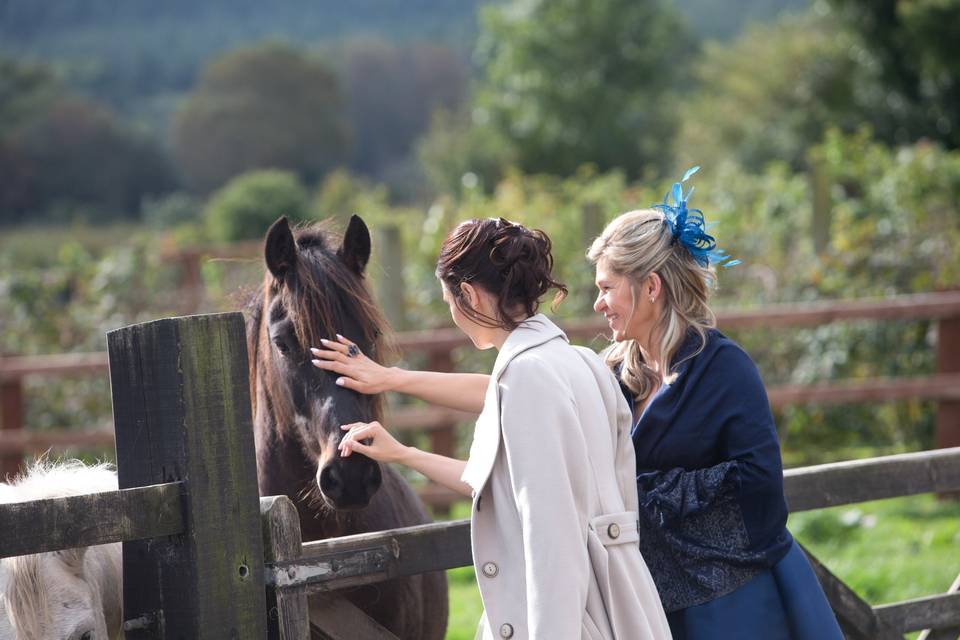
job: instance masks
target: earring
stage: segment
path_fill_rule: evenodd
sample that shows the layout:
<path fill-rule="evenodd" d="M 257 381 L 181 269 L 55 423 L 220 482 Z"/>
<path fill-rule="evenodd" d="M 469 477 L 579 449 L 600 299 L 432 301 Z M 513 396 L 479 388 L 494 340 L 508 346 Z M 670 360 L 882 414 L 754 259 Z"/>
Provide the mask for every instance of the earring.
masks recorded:
<path fill-rule="evenodd" d="M 649 300 L 651 304 L 655 302 L 655 296 L 651 295 L 649 298 Z"/>

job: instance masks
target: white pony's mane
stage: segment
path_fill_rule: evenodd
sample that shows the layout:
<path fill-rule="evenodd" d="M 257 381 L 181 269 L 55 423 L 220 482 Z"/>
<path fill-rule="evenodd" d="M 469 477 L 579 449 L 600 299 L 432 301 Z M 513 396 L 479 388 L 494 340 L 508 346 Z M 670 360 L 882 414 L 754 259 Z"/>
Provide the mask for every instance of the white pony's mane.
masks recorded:
<path fill-rule="evenodd" d="M 19 475 L 10 483 L 6 485 L 0 484 L 0 503 L 9 503 L 29 501 L 50 498 L 66 497 L 98 492 L 113 491 L 117 490 L 118 484 L 113 465 L 109 463 L 99 463 L 91 466 L 75 459 L 56 461 L 43 458 L 29 466 L 25 472 Z"/>
<path fill-rule="evenodd" d="M 118 490 L 118 485 L 113 465 L 106 463 L 88 465 L 78 460 L 52 461 L 42 457 L 9 484 L 0 484 L 0 504 L 21 502 Z M 13 619 L 14 608 L 30 615 L 18 616 L 19 633 L 26 638 L 42 638 L 43 630 L 39 625 L 49 607 L 49 603 L 41 575 L 41 563 L 47 554 L 35 554 L 4 559 L 0 568 L 0 602 L 11 610 L 7 613 L 0 606 L 0 631 L 4 630 L 7 614 Z M 54 553 L 67 566 L 81 573 L 85 554 L 83 549 L 72 549 Z"/>

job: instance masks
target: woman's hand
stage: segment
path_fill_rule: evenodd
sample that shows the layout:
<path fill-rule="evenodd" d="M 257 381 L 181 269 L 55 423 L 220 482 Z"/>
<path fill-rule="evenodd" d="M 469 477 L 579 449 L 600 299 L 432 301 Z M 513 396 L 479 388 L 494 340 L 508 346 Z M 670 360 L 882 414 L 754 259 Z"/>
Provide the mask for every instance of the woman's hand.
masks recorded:
<path fill-rule="evenodd" d="M 377 461 L 390 463 L 395 462 L 403 463 L 404 459 L 409 452 L 409 448 L 398 441 L 377 421 L 367 423 L 360 422 L 341 426 L 341 429 L 348 431 L 339 444 L 340 457 L 348 457 L 355 451 Z"/>
<path fill-rule="evenodd" d="M 357 349 L 353 343 L 338 334 L 337 341 L 321 339 L 324 349 L 310 348 L 314 358 L 312 362 L 314 366 L 341 375 L 336 381 L 337 384 L 364 394 L 374 394 L 392 390 L 392 369 L 378 364 Z M 350 355 L 352 346 L 354 355 Z"/>

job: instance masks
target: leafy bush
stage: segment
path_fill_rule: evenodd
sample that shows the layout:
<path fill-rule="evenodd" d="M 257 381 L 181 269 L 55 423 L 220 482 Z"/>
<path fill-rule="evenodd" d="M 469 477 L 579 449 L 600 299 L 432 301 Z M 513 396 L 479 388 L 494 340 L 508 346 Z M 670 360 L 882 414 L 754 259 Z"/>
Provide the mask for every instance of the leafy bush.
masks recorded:
<path fill-rule="evenodd" d="M 227 242 L 261 238 L 271 223 L 284 214 L 292 221 L 305 220 L 308 216 L 308 194 L 294 173 L 280 170 L 264 170 L 245 173 L 232 180 L 212 196 L 204 212 L 210 237 L 214 240 Z"/>

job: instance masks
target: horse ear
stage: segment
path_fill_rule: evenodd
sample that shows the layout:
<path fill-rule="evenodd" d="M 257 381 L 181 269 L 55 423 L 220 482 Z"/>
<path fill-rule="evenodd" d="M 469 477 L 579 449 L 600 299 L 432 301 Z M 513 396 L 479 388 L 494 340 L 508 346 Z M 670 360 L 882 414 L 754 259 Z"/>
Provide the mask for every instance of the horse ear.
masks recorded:
<path fill-rule="evenodd" d="M 297 250 L 294 238 L 286 217 L 282 216 L 273 223 L 266 234 L 265 243 L 265 259 L 268 269 L 278 280 L 282 280 L 289 273 L 296 263 L 297 257 Z"/>
<path fill-rule="evenodd" d="M 338 251 L 338 255 L 345 264 L 358 275 L 362 275 L 369 260 L 371 252 L 371 240 L 369 231 L 363 220 L 358 215 L 352 215 L 341 247 Z"/>

